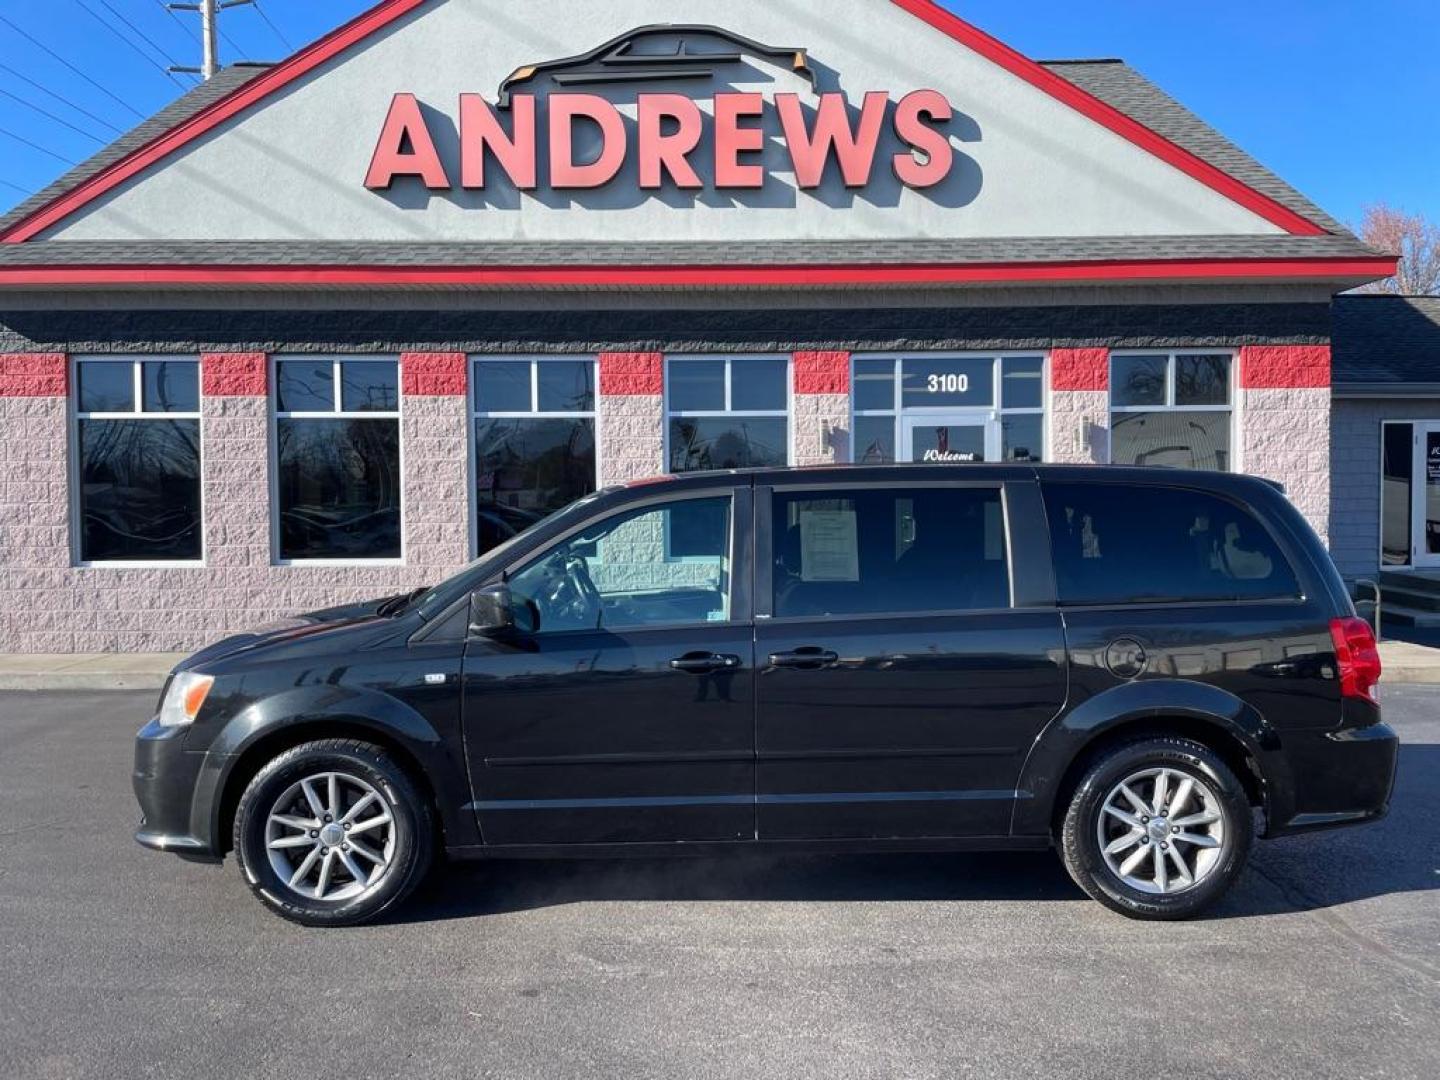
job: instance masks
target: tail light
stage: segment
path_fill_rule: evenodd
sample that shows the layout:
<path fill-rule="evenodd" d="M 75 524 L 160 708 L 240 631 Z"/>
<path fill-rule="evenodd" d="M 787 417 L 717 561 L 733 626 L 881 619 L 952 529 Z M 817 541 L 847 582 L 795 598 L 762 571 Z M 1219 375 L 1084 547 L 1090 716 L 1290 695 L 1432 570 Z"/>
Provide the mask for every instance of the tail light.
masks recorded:
<path fill-rule="evenodd" d="M 1341 696 L 1376 702 L 1374 690 L 1383 670 L 1375 637 L 1368 622 L 1358 617 L 1334 618 L 1329 625 L 1337 657 Z"/>

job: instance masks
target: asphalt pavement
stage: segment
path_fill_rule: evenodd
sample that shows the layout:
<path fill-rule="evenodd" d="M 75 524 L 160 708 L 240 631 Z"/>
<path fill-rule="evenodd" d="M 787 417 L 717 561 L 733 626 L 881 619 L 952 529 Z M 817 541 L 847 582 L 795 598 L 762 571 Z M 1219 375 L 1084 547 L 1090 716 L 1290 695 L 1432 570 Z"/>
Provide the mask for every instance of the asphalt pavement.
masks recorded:
<path fill-rule="evenodd" d="M 619 1078 L 1104 1077 L 1426 1078 L 1440 1075 L 1440 688 L 1393 686 L 1384 691 L 1385 710 L 1405 741 L 1392 816 L 1368 827 L 1259 844 L 1242 881 L 1211 918 L 1171 925 L 1130 923 L 1082 897 L 1051 854 L 816 857 L 482 864 L 443 869 L 391 923 L 346 931 L 303 930 L 267 914 L 244 889 L 232 864 L 205 868 L 139 849 L 131 840 L 137 813 L 129 787 L 130 738 L 153 704 L 153 693 L 0 693 L 0 1078 L 365 1078 L 606 1076 Z"/>

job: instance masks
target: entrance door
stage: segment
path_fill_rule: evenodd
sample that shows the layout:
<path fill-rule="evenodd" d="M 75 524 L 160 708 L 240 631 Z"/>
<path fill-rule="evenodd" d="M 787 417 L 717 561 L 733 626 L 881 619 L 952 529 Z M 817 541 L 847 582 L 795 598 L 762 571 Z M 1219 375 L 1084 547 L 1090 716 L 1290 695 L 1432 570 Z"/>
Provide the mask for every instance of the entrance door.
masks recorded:
<path fill-rule="evenodd" d="M 993 412 L 968 412 L 910 415 L 903 418 L 902 461 L 916 463 L 959 463 L 1000 461 L 1000 426 Z"/>
<path fill-rule="evenodd" d="M 1417 567 L 1440 567 L 1440 423 L 1416 423 L 1415 428 L 1415 481 L 1412 485 L 1413 565 Z"/>

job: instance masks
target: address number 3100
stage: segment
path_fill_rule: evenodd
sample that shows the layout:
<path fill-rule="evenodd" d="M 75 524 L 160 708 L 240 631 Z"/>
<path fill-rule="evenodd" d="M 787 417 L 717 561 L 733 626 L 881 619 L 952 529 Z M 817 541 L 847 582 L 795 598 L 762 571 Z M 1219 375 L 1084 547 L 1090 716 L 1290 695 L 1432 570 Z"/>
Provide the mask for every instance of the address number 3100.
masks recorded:
<path fill-rule="evenodd" d="M 967 393 L 969 388 L 969 378 L 967 374 L 954 373 L 936 374 L 927 375 L 927 393 Z"/>

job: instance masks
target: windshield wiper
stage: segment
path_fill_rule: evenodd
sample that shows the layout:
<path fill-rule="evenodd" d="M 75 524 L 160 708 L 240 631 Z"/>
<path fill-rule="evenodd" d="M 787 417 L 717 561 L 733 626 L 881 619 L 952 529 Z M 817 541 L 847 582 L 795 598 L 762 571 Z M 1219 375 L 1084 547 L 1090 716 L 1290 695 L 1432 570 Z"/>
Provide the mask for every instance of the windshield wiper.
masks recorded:
<path fill-rule="evenodd" d="M 377 609 L 376 615 L 383 617 L 392 617 L 402 613 L 420 596 L 428 591 L 429 586 L 421 586 L 407 593 L 395 596 L 383 602 Z"/>

